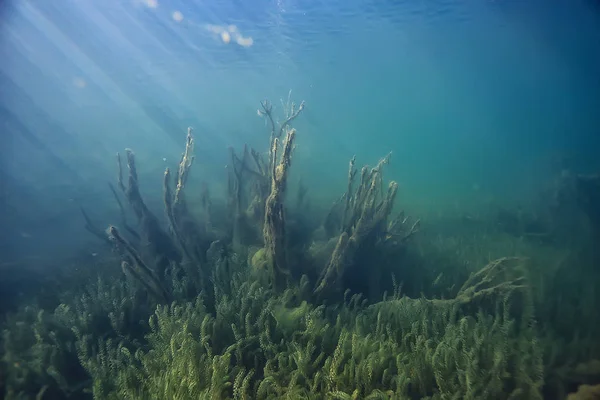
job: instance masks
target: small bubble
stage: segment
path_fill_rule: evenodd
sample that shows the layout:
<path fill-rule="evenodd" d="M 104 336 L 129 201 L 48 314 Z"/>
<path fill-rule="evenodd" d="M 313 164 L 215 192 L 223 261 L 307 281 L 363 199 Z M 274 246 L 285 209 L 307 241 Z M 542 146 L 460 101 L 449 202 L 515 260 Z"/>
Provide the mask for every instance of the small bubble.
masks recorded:
<path fill-rule="evenodd" d="M 182 13 L 179 11 L 174 11 L 172 14 L 172 18 L 177 22 L 179 22 L 183 21 L 184 18 Z"/>
<path fill-rule="evenodd" d="M 221 32 L 221 38 L 224 43 L 230 43 L 231 39 L 229 32 L 223 31 L 225 32 Z"/>
<path fill-rule="evenodd" d="M 253 39 L 250 37 L 245 38 L 241 36 L 238 36 L 236 40 L 237 44 L 244 47 L 249 47 L 253 45 Z"/>
<path fill-rule="evenodd" d="M 86 87 L 87 85 L 86 81 L 82 78 L 80 77 L 77 77 L 73 78 L 73 83 L 75 87 L 82 89 Z"/>

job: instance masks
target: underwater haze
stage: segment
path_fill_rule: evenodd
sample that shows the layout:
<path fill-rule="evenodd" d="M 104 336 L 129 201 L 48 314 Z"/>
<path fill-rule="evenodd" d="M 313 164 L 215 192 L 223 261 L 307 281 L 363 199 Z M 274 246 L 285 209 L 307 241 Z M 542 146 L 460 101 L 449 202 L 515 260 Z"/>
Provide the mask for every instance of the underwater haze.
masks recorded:
<path fill-rule="evenodd" d="M 284 398 L 481 398 L 565 398 L 590 389 L 600 392 L 599 322 L 593 311 L 599 304 L 592 282 L 598 282 L 600 219 L 600 3 L 592 0 L 434 0 L 430 1 L 316 0 L 187 1 L 169 0 L 6 0 L 0 6 L 0 286 L 5 319 L 0 387 L 7 398 Z M 181 358 L 167 352 L 168 343 L 180 343 Z M 160 377 L 159 364 L 168 365 L 173 377 Z M 28 325 L 37 335 L 19 341 Z M 235 303 L 238 290 L 248 295 Z"/>
<path fill-rule="evenodd" d="M 299 137 L 295 155 L 302 177 L 315 195 L 328 200 L 343 188 L 347 159 L 356 154 L 360 163 L 375 163 L 380 156 L 392 151 L 390 174 L 400 181 L 400 197 L 422 209 L 470 206 L 491 199 L 513 200 L 529 193 L 529 188 L 556 172 L 558 160 L 569 158 L 582 169 L 597 168 L 600 94 L 600 17 L 596 3 L 581 1 L 447 1 L 425 2 L 314 1 L 190 2 L 141 0 L 96 2 L 67 0 L 59 2 L 9 1 L 3 5 L 1 41 L 3 206 L 11 244 L 3 253 L 26 247 L 26 255 L 37 254 L 48 240 L 79 241 L 81 228 L 77 206 L 86 205 L 101 215 L 112 199 L 105 182 L 115 177 L 114 154 L 129 146 L 145 161 L 141 174 L 149 178 L 145 191 L 158 186 L 157 171 L 177 162 L 187 126 L 193 126 L 198 137 L 196 176 L 220 184 L 229 146 L 261 143 L 268 131 L 256 113 L 260 99 L 270 99 L 277 107 L 290 89 L 294 99 L 307 101 L 305 117 L 298 120 Z"/>

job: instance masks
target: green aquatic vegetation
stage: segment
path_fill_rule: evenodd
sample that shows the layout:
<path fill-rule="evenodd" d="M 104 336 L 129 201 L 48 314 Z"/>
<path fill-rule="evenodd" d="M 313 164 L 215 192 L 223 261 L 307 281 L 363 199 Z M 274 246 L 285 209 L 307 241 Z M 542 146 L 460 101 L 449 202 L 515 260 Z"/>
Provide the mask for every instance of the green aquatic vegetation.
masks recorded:
<path fill-rule="evenodd" d="M 3 363 L 7 369 L 7 392 L 15 394 L 21 393 L 26 397 L 31 396 L 43 389 L 47 396 L 62 393 L 66 395 L 81 395 L 90 382 L 90 376 L 86 373 L 85 362 L 102 350 L 106 340 L 134 343 L 143 337 L 146 331 L 144 322 L 139 317 L 150 312 L 156 304 L 149 300 L 145 292 L 136 286 L 131 286 L 127 280 L 121 280 L 109 285 L 104 278 L 98 277 L 94 282 L 85 285 L 78 294 L 69 293 L 63 296 L 65 303 L 61 304 L 53 310 L 44 310 L 37 306 L 27 306 L 10 317 L 3 332 Z"/>
<path fill-rule="evenodd" d="M 27 306 L 14 315 L 10 316 L 3 332 L 2 342 L 3 346 L 2 359 L 2 367 L 7 375 L 6 395 L 7 399 L 32 397 L 42 391 L 47 394 L 56 393 L 72 394 L 80 392 L 85 385 L 86 378 L 77 359 L 75 347 L 75 338 L 70 328 L 71 316 L 65 306 L 60 305 L 54 312 L 47 312 L 35 306 Z"/>
<path fill-rule="evenodd" d="M 104 342 L 93 357 L 79 356 L 95 382 L 92 386 L 95 398 L 173 398 L 177 399 L 208 398 L 214 399 L 325 398 L 410 398 L 416 396 L 436 398 L 503 398 L 503 393 L 512 393 L 515 398 L 539 398 L 540 379 L 535 373 L 540 367 L 541 359 L 526 359 L 521 354 L 534 355 L 533 327 L 527 328 L 529 333 L 518 332 L 508 302 L 498 304 L 494 315 L 481 311 L 474 316 L 462 316 L 455 307 L 435 308 L 430 302 L 405 298 L 388 300 L 376 308 L 343 306 L 334 321 L 327 317 L 327 309 L 302 302 L 293 307 L 285 305 L 292 297 L 289 293 L 277 295 L 251 281 L 239 280 L 240 297 L 219 296 L 216 317 L 208 313 L 200 296 L 193 302 L 159 306 L 150 320 L 146 343 L 133 353 L 126 345 L 112 341 Z"/>
<path fill-rule="evenodd" d="M 118 290 L 109 296 L 103 281 L 98 281 L 79 297 L 74 307 L 63 305 L 50 314 L 51 320 L 60 321 L 69 341 L 60 341 L 60 347 L 70 342 L 69 354 L 87 374 L 82 383 L 95 399 L 177 399 L 374 398 L 407 399 L 416 397 L 446 398 L 509 398 L 539 398 L 541 361 L 536 343 L 534 326 L 525 322 L 532 316 L 523 314 L 517 323 L 510 304 L 512 297 L 497 297 L 495 308 L 464 314 L 459 300 L 437 301 L 400 297 L 399 292 L 387 300 L 370 306 L 365 305 L 360 296 L 354 296 L 333 307 L 317 306 L 301 299 L 310 289 L 309 283 L 278 293 L 263 286 L 248 273 L 241 272 L 233 276 L 229 286 L 215 291 L 216 307 L 214 313 L 209 312 L 201 294 L 191 301 L 176 301 L 168 305 L 159 305 L 148 319 L 143 338 L 135 338 L 122 334 L 128 329 L 122 317 L 133 302 L 133 293 L 129 294 L 129 301 L 105 301 L 112 296 L 119 296 Z M 51 367 L 63 374 L 70 370 L 53 360 L 47 361 L 46 370 Z M 59 388 L 63 387 L 59 378 L 52 378 L 51 386 Z M 45 337 L 40 348 L 46 350 L 50 339 Z M 40 367 L 31 374 L 39 379 Z M 41 382 L 33 385 L 40 388 L 48 385 Z M 94 333 L 102 326 L 102 337 Z M 11 354 L 22 354 L 22 348 Z"/>

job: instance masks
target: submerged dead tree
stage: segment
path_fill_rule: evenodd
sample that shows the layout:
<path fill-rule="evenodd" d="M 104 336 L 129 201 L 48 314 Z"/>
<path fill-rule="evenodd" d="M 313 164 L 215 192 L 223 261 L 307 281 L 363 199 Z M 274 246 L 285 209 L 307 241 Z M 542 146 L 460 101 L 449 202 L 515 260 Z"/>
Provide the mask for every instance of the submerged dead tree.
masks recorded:
<path fill-rule="evenodd" d="M 213 232 L 206 229 L 210 224 L 210 215 L 206 216 L 207 222 L 204 226 L 198 223 L 189 210 L 185 198 L 185 189 L 194 160 L 194 139 L 192 133 L 192 128 L 188 128 L 185 148 L 173 179 L 169 168 L 164 172 L 163 187 L 163 198 L 168 225 L 168 232 L 163 230 L 158 219 L 148 208 L 144 202 L 138 186 L 138 178 L 134 155 L 130 149 L 126 149 L 129 174 L 127 187 L 123 182 L 123 175 L 121 159 L 117 153 L 118 173 L 118 186 L 124 194 L 139 220 L 141 236 L 127 226 L 123 210 L 121 206 L 121 218 L 126 230 L 135 238 L 135 243 L 130 243 L 114 226 L 110 226 L 107 232 L 109 241 L 121 256 L 123 272 L 140 284 L 154 297 L 160 302 L 169 302 L 170 294 L 163 286 L 164 273 L 174 274 L 173 279 L 181 279 L 183 274 L 196 292 L 208 291 L 207 303 L 212 304 L 210 276 L 213 272 L 207 260 L 207 252 L 211 244 L 216 238 Z M 201 198 L 201 202 L 205 212 L 210 212 L 211 206 L 207 188 L 203 188 Z M 106 235 L 101 235 L 84 212 L 87 230 L 107 241 Z M 120 205 L 117 193 L 112 191 Z M 171 180 L 175 183 L 173 190 Z"/>
<path fill-rule="evenodd" d="M 170 300 L 170 294 L 154 270 L 147 266 L 138 252 L 125 238 L 123 238 L 117 228 L 113 226 L 109 226 L 107 233 L 109 239 L 119 251 L 123 258 L 121 265 L 124 273 L 138 282 L 159 302 L 168 303 Z"/>
<path fill-rule="evenodd" d="M 283 145 L 281 159 L 277 163 L 277 151 L 279 139 L 274 138 L 271 153 L 272 158 L 270 163 L 273 167 L 271 175 L 271 192 L 267 198 L 265 204 L 265 212 L 264 227 L 263 231 L 265 255 L 273 284 L 276 289 L 284 289 L 289 275 L 286 246 L 285 219 L 283 202 L 286 188 L 289 168 L 291 164 L 291 156 L 296 130 L 291 128 L 287 133 Z"/>
<path fill-rule="evenodd" d="M 209 281 L 212 272 L 208 265 L 206 253 L 215 237 L 212 231 L 208 231 L 209 222 L 203 225 L 199 224 L 190 212 L 185 199 L 185 189 L 194 160 L 194 140 L 191 127 L 187 130 L 186 145 L 174 177 L 175 189 L 171 188 L 171 172 L 169 168 L 165 169 L 163 184 L 163 199 L 170 232 L 183 254 L 182 266 L 185 272 L 197 286 L 198 290 L 205 291 L 210 294 L 212 289 Z M 201 201 L 205 214 L 206 221 L 210 221 L 210 200 L 208 196 L 208 190 L 205 186 L 202 192 Z"/>
<path fill-rule="evenodd" d="M 157 218 L 147 207 L 143 199 L 139 189 L 138 177 L 134 154 L 132 150 L 126 148 L 126 157 L 129 174 L 128 175 L 127 187 L 123 182 L 123 172 L 121 158 L 119 153 L 117 153 L 118 176 L 118 185 L 132 208 L 138 220 L 140 228 L 140 236 L 142 244 L 147 246 L 149 252 L 149 256 L 156 258 L 156 266 L 161 273 L 168 267 L 171 262 L 179 262 L 182 258 L 170 237 L 162 228 Z"/>
<path fill-rule="evenodd" d="M 246 145 L 239 155 L 230 147 L 230 160 L 228 181 L 229 205 L 233 218 L 232 225 L 232 240 L 235 248 L 241 248 L 245 246 L 257 244 L 263 236 L 262 231 L 254 229 L 258 226 L 262 226 L 265 216 L 265 206 L 267 198 L 272 192 L 272 179 L 277 157 L 273 157 L 273 151 L 279 151 L 283 143 L 282 136 L 289 132 L 291 122 L 297 118 L 304 109 L 304 101 L 297 106 L 290 99 L 291 91 L 287 102 L 282 104 L 284 111 L 284 118 L 282 122 L 276 122 L 272 104 L 266 100 L 261 102 L 261 107 L 258 111 L 259 116 L 265 117 L 270 127 L 270 136 L 268 152 L 266 155 Z"/>
<path fill-rule="evenodd" d="M 264 249 L 264 256 L 267 268 L 269 272 L 271 283 L 277 291 L 285 288 L 290 275 L 288 264 L 285 212 L 283 203 L 286 189 L 289 170 L 296 131 L 288 126 L 304 110 L 304 101 L 297 107 L 290 99 L 291 91 L 289 92 L 287 104 L 283 105 L 286 113 L 284 121 L 277 127 L 272 114 L 272 105 L 267 101 L 261 102 L 262 109 L 259 113 L 267 118 L 271 127 L 268 171 L 270 178 L 270 192 L 264 203 L 264 225 L 263 229 Z M 281 138 L 285 132 L 285 138 L 280 146 Z M 280 150 L 282 157 L 277 157 Z"/>
<path fill-rule="evenodd" d="M 204 262 L 204 253 L 209 246 L 203 244 L 206 240 L 207 232 L 203 231 L 195 219 L 189 211 L 185 197 L 185 189 L 194 160 L 194 139 L 192 133 L 192 128 L 188 128 L 186 139 L 186 146 L 177 169 L 174 177 L 175 187 L 174 192 L 171 186 L 171 172 L 169 168 L 165 169 L 163 184 L 163 197 L 166 215 L 168 220 L 170 230 L 172 234 L 187 260 L 200 264 Z M 208 202 L 207 194 L 203 194 L 203 201 Z M 207 206 L 203 208 L 207 211 Z M 210 215 L 205 217 L 210 219 Z"/>
<path fill-rule="evenodd" d="M 404 231 L 407 221 L 402 214 L 388 223 L 398 189 L 398 184 L 391 180 L 384 194 L 383 175 L 383 166 L 389 163 L 389 153 L 373 169 L 366 166 L 362 168 L 358 187 L 353 191 L 354 183 L 357 172 L 355 168 L 355 158 L 351 159 L 349 166 L 347 191 L 342 198 L 336 205 L 343 205 L 343 209 L 339 223 L 341 233 L 338 238 L 333 252 L 314 289 L 314 293 L 322 293 L 327 289 L 339 290 L 341 281 L 347 268 L 357 262 L 361 255 L 375 251 L 375 246 L 392 240 L 396 244 L 401 243 L 410 237 L 418 228 L 418 220 L 408 231 Z M 375 281 L 378 276 L 378 271 L 370 271 L 369 278 Z M 331 212 L 327 219 L 331 228 L 333 216 Z"/>
<path fill-rule="evenodd" d="M 241 155 L 236 154 L 233 148 L 230 148 L 230 162 L 228 166 L 228 207 L 232 218 L 231 223 L 231 235 L 234 248 L 239 249 L 252 244 L 257 244 L 260 239 L 261 233 L 257 227 L 261 226 L 264 214 L 264 202 L 270 190 L 270 183 L 267 163 L 259 152 L 245 145 Z"/>
<path fill-rule="evenodd" d="M 517 257 L 505 257 L 488 262 L 486 266 L 471 275 L 465 282 L 455 297 L 448 299 L 436 299 L 400 297 L 400 293 L 395 293 L 393 299 L 376 303 L 367 308 L 372 315 L 383 313 L 388 319 L 393 320 L 393 315 L 398 313 L 408 306 L 425 305 L 431 309 L 433 314 L 439 313 L 448 310 L 460 311 L 461 315 L 475 315 L 482 310 L 493 314 L 498 301 L 507 303 L 509 299 L 513 307 L 505 311 L 514 316 L 532 316 L 532 302 L 529 284 L 525 279 L 526 259 Z"/>
<path fill-rule="evenodd" d="M 250 195 L 251 201 L 243 214 L 247 220 L 261 220 L 263 247 L 253 255 L 251 263 L 254 269 L 266 272 L 270 284 L 277 290 L 281 290 L 286 287 L 290 274 L 289 270 L 284 201 L 296 130 L 290 127 L 290 123 L 304 110 L 304 101 L 298 107 L 288 99 L 288 103 L 284 105 L 285 113 L 285 120 L 277 125 L 273 116 L 271 103 L 267 101 L 261 102 L 262 110 L 257 111 L 259 115 L 266 117 L 271 127 L 269 148 L 267 162 L 261 154 L 252 149 L 245 147 L 242 159 L 234 158 L 234 165 L 239 165 L 233 171 L 249 171 L 255 182 Z M 243 162 L 250 159 L 254 162 L 254 167 L 249 167 Z M 238 200 L 242 197 L 235 192 Z M 233 187 L 239 190 L 239 184 Z"/>

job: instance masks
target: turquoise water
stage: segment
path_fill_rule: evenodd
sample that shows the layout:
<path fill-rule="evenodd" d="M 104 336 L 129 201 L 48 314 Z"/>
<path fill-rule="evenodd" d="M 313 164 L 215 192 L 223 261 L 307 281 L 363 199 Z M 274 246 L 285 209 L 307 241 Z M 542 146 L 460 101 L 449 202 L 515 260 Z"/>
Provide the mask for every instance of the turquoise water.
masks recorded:
<path fill-rule="evenodd" d="M 100 2 L 82 1 L 16 1 L 3 4 L 0 54 L 3 202 L 5 225 L 3 253 L 43 257 L 49 250 L 63 254 L 75 244 L 93 252 L 96 244 L 83 230 L 78 206 L 87 207 L 99 221 L 114 215 L 115 205 L 105 182 L 115 179 L 114 153 L 128 147 L 135 150 L 148 200 L 160 208 L 160 176 L 165 167 L 177 164 L 188 125 L 194 127 L 197 136 L 195 178 L 209 183 L 214 196 L 224 196 L 228 146 L 240 148 L 244 142 L 262 150 L 268 146 L 268 127 L 256 113 L 261 99 L 270 99 L 281 113 L 280 99 L 307 102 L 304 114 L 295 121 L 298 133 L 293 172 L 294 184 L 300 177 L 309 188 L 312 202 L 328 204 L 344 190 L 348 159 L 357 154 L 358 165 L 371 164 L 392 151 L 391 164 L 386 174 L 400 183 L 400 204 L 417 215 L 475 211 L 493 204 L 528 204 L 566 168 L 588 173 L 598 167 L 600 84 L 600 15 L 595 3 L 572 1 L 536 2 L 456 1 L 381 3 L 364 1 L 212 3 L 141 0 Z"/>
<path fill-rule="evenodd" d="M 6 2 L 2 16 L 2 106 L 36 137 L 27 139 L 12 123 L 7 130 L 4 162 L 10 175 L 29 163 L 28 184 L 50 191 L 57 180 L 46 175 L 64 174 L 65 169 L 91 187 L 112 173 L 111 154 L 124 147 L 132 147 L 159 167 L 163 158 L 176 159 L 186 126 L 193 125 L 199 136 L 198 159 L 208 175 L 218 174 L 224 162 L 224 147 L 241 143 L 262 144 L 263 122 L 255 113 L 259 99 L 279 100 L 292 90 L 293 99 L 307 101 L 306 117 L 298 121 L 299 138 L 296 158 L 310 183 L 327 189 L 330 181 L 344 176 L 346 160 L 356 153 L 363 162 L 372 163 L 385 153 L 393 151 L 392 174 L 399 179 L 409 202 L 462 203 L 475 196 L 506 196 L 543 177 L 551 159 L 574 153 L 583 165 L 592 160 L 597 143 L 600 82 L 599 17 L 595 4 L 577 1 L 484 1 L 387 2 L 353 1 L 302 2 L 284 1 L 222 2 L 130 1 L 66 1 L 60 3 L 33 1 Z M 22 151 L 35 141 L 39 155 Z M 226 32 L 230 43 L 225 43 L 219 32 Z M 226 31 L 232 25 L 237 29 L 234 34 Z"/>
<path fill-rule="evenodd" d="M 563 168 L 570 167 L 589 172 L 597 166 L 600 89 L 600 17 L 596 3 L 580 1 L 447 1 L 425 2 L 314 1 L 188 2 L 141 0 L 99 2 L 66 0 L 61 2 L 16 1 L 3 4 L 0 55 L 1 106 L 3 115 L 2 154 L 5 205 L 16 211 L 6 215 L 8 225 L 16 225 L 23 236 L 45 235 L 49 224 L 69 236 L 82 227 L 72 203 L 93 206 L 101 218 L 109 197 L 105 182 L 114 178 L 114 152 L 133 147 L 145 167 L 140 172 L 150 183 L 165 166 L 176 164 L 187 126 L 193 126 L 198 137 L 196 175 L 211 183 L 217 196 L 224 191 L 223 168 L 228 161 L 226 148 L 247 143 L 264 149 L 268 129 L 256 113 L 260 99 L 270 98 L 276 105 L 291 92 L 294 101 L 306 100 L 306 113 L 297 122 L 296 174 L 311 186 L 314 199 L 327 202 L 344 188 L 347 160 L 356 153 L 359 163 L 372 163 L 392 151 L 390 173 L 400 184 L 402 204 L 423 213 L 470 209 L 498 201 L 527 202 Z M 149 183 L 145 190 L 161 189 Z"/>
<path fill-rule="evenodd" d="M 162 368 L 99 367 L 101 357 L 116 363 L 125 354 L 169 349 L 169 337 L 149 339 L 152 330 L 145 321 L 170 300 L 179 306 L 193 300 L 197 309 L 156 315 L 199 331 L 203 312 L 224 340 L 202 339 L 203 363 L 239 341 L 233 322 L 250 334 L 274 323 L 273 336 L 296 335 L 278 349 L 292 359 L 301 345 L 328 342 L 301 386 L 314 378 L 316 398 L 351 398 L 352 384 L 325 382 L 316 370 L 335 371 L 324 361 L 343 353 L 348 333 L 365 346 L 355 362 L 373 365 L 368 356 L 375 337 L 382 355 L 394 349 L 407 358 L 401 362 L 380 356 L 380 371 L 355 373 L 362 379 L 381 372 L 381 382 L 364 384 L 359 395 L 389 389 L 404 376 L 416 379 L 395 392 L 413 398 L 487 398 L 465 395 L 478 385 L 491 388 L 486 381 L 471 382 L 463 376 L 472 357 L 457 347 L 483 346 L 477 377 L 493 376 L 497 398 L 562 398 L 587 383 L 599 385 L 597 295 L 600 225 L 600 178 L 600 143 L 600 3 L 592 0 L 538 0 L 326 1 L 6 0 L 0 6 L 0 332 L 0 392 L 9 398 L 76 398 L 104 384 L 113 390 L 161 391 Z M 235 203 L 227 173 L 232 170 L 231 147 L 239 155 L 246 144 L 267 156 L 270 128 L 260 110 L 263 99 L 271 100 L 280 121 L 289 100 L 306 107 L 292 123 L 297 130 L 286 198 L 274 202 L 286 219 L 279 225 L 262 214 L 280 215 L 267 207 L 272 175 L 251 174 L 243 195 L 257 198 L 260 207 L 253 208 L 249 197 Z M 383 194 L 374 205 L 356 194 L 353 216 L 326 212 L 347 188 L 348 161 L 356 155 L 356 167 L 374 164 L 391 152 L 382 180 L 400 184 L 393 212 L 386 214 Z M 141 196 L 159 223 L 148 225 L 147 214 L 134 215 L 138 202 L 116 188 L 133 229 L 127 230 L 108 183 L 117 186 L 116 152 L 123 156 L 127 147 L 135 151 Z M 163 173 L 178 169 L 188 127 L 194 128 L 195 158 L 185 190 L 190 207 L 174 218 L 164 206 Z M 223 380 L 266 382 L 274 347 L 261 342 L 248 352 L 264 355 L 254 365 L 240 356 Z M 283 295 L 275 271 L 266 285 L 260 278 L 283 251 L 293 269 Z M 309 332 L 309 314 L 324 325 L 338 313 L 348 319 L 331 331 Z M 345 289 L 368 296 L 370 307 L 353 307 L 338 295 Z M 103 235 L 108 224 L 116 224 L 135 250 L 124 252 L 114 233 Z M 142 253 L 151 285 L 135 276 L 135 251 Z M 311 209 L 295 203 L 299 182 L 307 187 Z M 407 346 L 416 331 L 433 348 Z M 410 216 L 401 227 L 386 224 L 402 210 Z M 460 325 L 451 318 L 446 304 L 459 303 Z M 335 294 L 303 293 L 320 282 Z M 290 379 L 283 373 L 269 377 L 284 389 Z M 100 228 L 91 235 L 81 210 Z M 334 252 L 346 237 L 360 244 Z M 363 216 L 385 216 L 382 221 L 359 224 Z M 177 279 L 199 278 L 185 291 Z M 337 225 L 327 230 L 329 215 L 338 216 Z M 213 208 L 206 206 L 204 187 L 209 189 Z M 244 369 L 257 367 L 257 376 L 243 375 Z M 249 307 L 242 323 L 235 311 Z M 227 263 L 226 280 L 215 272 Z M 273 306 L 272 320 L 261 311 Z M 363 327 L 347 322 L 360 316 Z M 140 387 L 127 386 L 135 375 Z M 182 382 L 173 364 L 174 382 Z"/>

